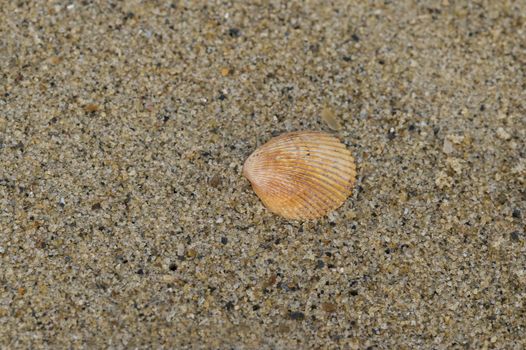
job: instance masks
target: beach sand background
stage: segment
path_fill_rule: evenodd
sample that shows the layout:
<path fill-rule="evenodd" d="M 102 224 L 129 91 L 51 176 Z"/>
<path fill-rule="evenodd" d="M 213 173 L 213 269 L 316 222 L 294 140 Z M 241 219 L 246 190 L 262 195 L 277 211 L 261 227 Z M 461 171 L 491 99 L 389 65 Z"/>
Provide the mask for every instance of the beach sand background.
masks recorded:
<path fill-rule="evenodd" d="M 0 348 L 39 348 L 368 349 L 483 349 L 526 348 L 526 143 L 526 3 L 522 1 L 307 1 L 303 2 L 153 1 L 3 1 L 0 13 Z M 245 158 L 259 145 L 282 132 L 308 129 L 330 132 L 344 142 L 356 157 L 358 181 L 351 199 L 327 217 L 311 222 L 287 221 L 267 212 L 240 172 Z"/>

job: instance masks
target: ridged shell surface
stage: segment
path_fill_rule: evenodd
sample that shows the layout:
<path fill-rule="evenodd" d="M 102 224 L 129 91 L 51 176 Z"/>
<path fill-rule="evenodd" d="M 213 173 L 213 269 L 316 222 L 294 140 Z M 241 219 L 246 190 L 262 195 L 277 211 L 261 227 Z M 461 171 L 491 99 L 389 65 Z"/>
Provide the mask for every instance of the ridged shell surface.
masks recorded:
<path fill-rule="evenodd" d="M 356 176 L 354 159 L 350 151 L 336 138 L 329 134 L 315 131 L 300 131 L 283 134 L 272 139 L 252 153 L 243 165 L 243 174 L 250 181 L 255 192 L 270 211 L 289 219 L 314 219 L 325 215 L 342 205 L 347 198 L 352 192 Z"/>

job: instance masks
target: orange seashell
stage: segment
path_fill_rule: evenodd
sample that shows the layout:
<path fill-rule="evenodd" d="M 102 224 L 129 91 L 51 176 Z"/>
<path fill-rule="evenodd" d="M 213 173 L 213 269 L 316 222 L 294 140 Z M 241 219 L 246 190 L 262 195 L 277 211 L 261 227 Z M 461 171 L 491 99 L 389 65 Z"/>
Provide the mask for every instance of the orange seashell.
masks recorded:
<path fill-rule="evenodd" d="M 300 131 L 283 134 L 272 139 L 252 153 L 245 162 L 243 168 L 243 174 L 250 181 L 255 192 L 270 211 L 289 219 L 312 219 L 321 217 L 341 206 L 352 192 L 356 175 L 354 159 L 350 151 L 335 137 L 327 133 L 312 131 Z"/>

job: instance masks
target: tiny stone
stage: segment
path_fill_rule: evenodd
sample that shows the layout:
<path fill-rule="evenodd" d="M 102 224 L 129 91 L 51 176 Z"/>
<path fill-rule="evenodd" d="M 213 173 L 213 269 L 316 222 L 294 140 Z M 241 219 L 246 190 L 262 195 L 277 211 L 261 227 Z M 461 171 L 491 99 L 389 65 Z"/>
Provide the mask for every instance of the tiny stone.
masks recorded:
<path fill-rule="evenodd" d="M 515 241 L 518 241 L 520 239 L 520 235 L 518 231 L 513 231 L 510 235 L 511 239 Z"/>
<path fill-rule="evenodd" d="M 98 111 L 99 107 L 95 104 L 88 104 L 84 107 L 84 111 L 88 113 L 90 113 Z"/>
<path fill-rule="evenodd" d="M 516 208 L 517 209 L 514 209 L 512 213 L 512 217 L 515 218 L 520 219 L 521 217 L 521 212 L 520 210 Z"/>
<path fill-rule="evenodd" d="M 497 341 L 497 337 L 496 336 L 492 336 L 494 337 L 491 337 L 490 341 L 491 343 L 495 343 Z"/>
<path fill-rule="evenodd" d="M 353 34 L 352 33 L 351 38 L 354 42 L 359 42 L 360 40 L 359 36 L 355 34 Z"/>
<path fill-rule="evenodd" d="M 289 315 L 290 319 L 295 320 L 301 321 L 305 319 L 305 317 L 304 313 L 300 312 L 290 312 Z"/>
<path fill-rule="evenodd" d="M 226 309 L 228 310 L 232 310 L 234 307 L 234 305 L 232 301 L 228 301 L 225 306 Z"/>
<path fill-rule="evenodd" d="M 62 60 L 61 58 L 57 56 L 53 56 L 52 58 L 51 56 L 50 62 L 55 65 L 60 63 Z"/>
<path fill-rule="evenodd" d="M 333 313 L 337 311 L 337 305 L 333 303 L 328 303 L 326 302 L 321 304 L 321 308 L 326 312 L 329 313 Z"/>
<path fill-rule="evenodd" d="M 389 140 L 393 140 L 396 136 L 396 134 L 394 128 L 391 128 L 389 131 L 387 136 Z"/>
<path fill-rule="evenodd" d="M 498 127 L 496 133 L 498 138 L 505 140 L 509 140 L 511 137 L 511 136 L 505 129 L 501 127 Z"/>
<path fill-rule="evenodd" d="M 449 139 L 445 138 L 444 140 L 443 147 L 442 149 L 444 153 L 449 154 L 453 153 L 454 150 L 453 145 Z"/>
<path fill-rule="evenodd" d="M 335 130 L 339 130 L 341 129 L 341 125 L 339 120 L 334 111 L 329 107 L 324 107 L 322 111 L 321 112 L 321 116 L 324 121 L 328 126 L 330 129 Z"/>
<path fill-rule="evenodd" d="M 216 188 L 221 185 L 222 180 L 220 176 L 216 174 L 217 175 L 212 176 L 209 181 L 210 186 Z"/>
<path fill-rule="evenodd" d="M 177 255 L 180 256 L 184 256 L 184 252 L 185 250 L 184 245 L 180 243 L 180 244 L 177 245 Z"/>
<path fill-rule="evenodd" d="M 241 34 L 239 29 L 235 28 L 230 28 L 228 31 L 229 36 L 236 38 L 240 36 Z"/>
<path fill-rule="evenodd" d="M 221 237 L 221 243 L 225 245 L 226 243 L 227 245 L 228 241 L 227 237 Z"/>
<path fill-rule="evenodd" d="M 96 203 L 92 205 L 91 209 L 95 211 L 96 210 L 100 210 L 102 208 L 100 203 Z"/>

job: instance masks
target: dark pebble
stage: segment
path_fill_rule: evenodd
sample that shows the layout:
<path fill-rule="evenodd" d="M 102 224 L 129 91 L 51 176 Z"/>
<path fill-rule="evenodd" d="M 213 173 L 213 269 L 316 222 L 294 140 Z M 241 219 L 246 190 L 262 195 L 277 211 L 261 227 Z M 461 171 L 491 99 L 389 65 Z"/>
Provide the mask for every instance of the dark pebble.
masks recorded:
<path fill-rule="evenodd" d="M 300 312 L 290 312 L 289 315 L 290 319 L 295 320 L 301 321 L 305 319 L 305 317 L 304 313 Z"/>
<path fill-rule="evenodd" d="M 324 267 L 325 265 L 325 264 L 322 260 L 318 260 L 316 266 L 317 269 L 320 269 Z"/>
<path fill-rule="evenodd" d="M 241 34 L 240 30 L 236 28 L 230 28 L 228 31 L 228 35 L 231 37 L 236 38 L 240 36 Z"/>
<path fill-rule="evenodd" d="M 101 209 L 101 205 L 100 203 L 96 203 L 92 205 L 91 209 L 95 211 L 95 210 L 99 210 Z"/>
<path fill-rule="evenodd" d="M 225 245 L 226 243 L 227 245 L 228 241 L 227 237 L 221 237 L 221 243 Z"/>
<path fill-rule="evenodd" d="M 396 134 L 393 130 L 393 132 L 389 131 L 387 137 L 389 140 L 393 140 L 396 136 Z"/>
<path fill-rule="evenodd" d="M 320 49 L 319 44 L 313 44 L 309 46 L 310 51 L 314 53 L 318 53 Z"/>
<path fill-rule="evenodd" d="M 359 42 L 360 40 L 359 36 L 355 34 L 353 34 L 352 33 L 351 38 L 354 42 Z"/>
<path fill-rule="evenodd" d="M 516 208 L 517 209 L 514 209 L 512 213 L 512 217 L 515 218 L 520 219 L 521 217 L 521 212 L 520 210 Z"/>
<path fill-rule="evenodd" d="M 216 188 L 221 185 L 222 180 L 220 176 L 216 174 L 217 175 L 212 176 L 209 181 L 210 186 Z"/>
<path fill-rule="evenodd" d="M 173 263 L 169 265 L 169 270 L 172 271 L 176 271 L 177 269 L 177 265 Z"/>
<path fill-rule="evenodd" d="M 517 241 L 520 239 L 520 233 L 517 231 L 515 231 L 511 233 L 510 236 L 512 240 Z"/>

